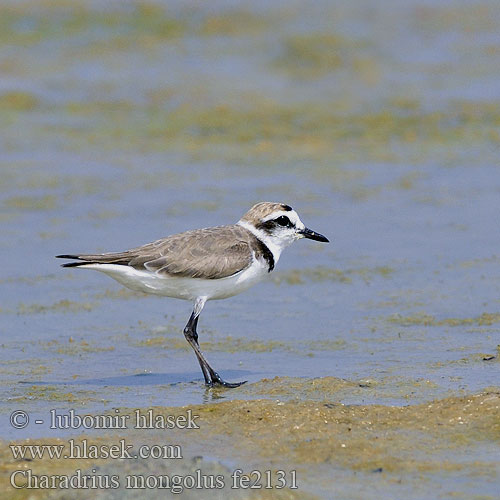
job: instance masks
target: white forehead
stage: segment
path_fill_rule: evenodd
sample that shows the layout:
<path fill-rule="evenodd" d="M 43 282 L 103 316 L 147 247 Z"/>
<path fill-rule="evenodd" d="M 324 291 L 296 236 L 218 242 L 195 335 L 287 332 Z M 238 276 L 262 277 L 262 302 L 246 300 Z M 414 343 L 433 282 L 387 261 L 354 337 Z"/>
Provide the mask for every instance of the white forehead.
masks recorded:
<path fill-rule="evenodd" d="M 279 211 L 274 211 L 270 214 L 262 219 L 262 223 L 270 220 L 275 219 L 281 216 L 285 216 L 289 218 L 292 223 L 298 228 L 301 229 L 305 227 L 295 210 L 291 210 L 287 211 L 283 210 L 277 210 Z"/>

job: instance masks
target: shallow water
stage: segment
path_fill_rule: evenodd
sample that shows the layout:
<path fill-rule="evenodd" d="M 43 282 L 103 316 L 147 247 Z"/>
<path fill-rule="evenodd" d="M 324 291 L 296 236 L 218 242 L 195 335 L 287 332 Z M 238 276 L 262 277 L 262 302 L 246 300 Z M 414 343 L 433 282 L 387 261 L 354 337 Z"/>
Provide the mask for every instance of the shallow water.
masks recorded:
<path fill-rule="evenodd" d="M 166 10 L 159 4 L 95 2 L 50 3 L 6 2 L 0 7 L 0 253 L 2 272 L 0 367 L 0 438 L 7 439 L 52 435 L 45 425 L 15 431 L 7 421 L 12 408 L 28 410 L 33 419 L 53 408 L 97 412 L 116 407 L 180 406 L 265 398 L 304 401 L 331 399 L 344 404 L 402 406 L 499 387 L 500 310 L 498 204 L 500 189 L 500 90 L 497 70 L 500 57 L 500 8 L 496 2 L 394 2 L 335 4 L 328 2 L 294 3 L 239 2 L 236 7 L 228 3 L 169 2 Z M 207 303 L 200 320 L 200 342 L 209 359 L 226 380 L 248 380 L 248 384 L 235 391 L 205 391 L 198 365 L 181 332 L 192 307 L 186 302 L 131 293 L 101 274 L 59 268 L 54 254 L 123 250 L 187 229 L 235 222 L 255 201 L 280 201 L 293 205 L 307 225 L 331 238 L 329 246 L 302 240 L 285 252 L 270 279 L 238 297 Z M 284 377 L 333 381 L 315 392 Z M 478 440 L 478 456 L 488 455 L 492 443 Z M 478 496 L 482 492 L 477 477 L 473 480 Z"/>

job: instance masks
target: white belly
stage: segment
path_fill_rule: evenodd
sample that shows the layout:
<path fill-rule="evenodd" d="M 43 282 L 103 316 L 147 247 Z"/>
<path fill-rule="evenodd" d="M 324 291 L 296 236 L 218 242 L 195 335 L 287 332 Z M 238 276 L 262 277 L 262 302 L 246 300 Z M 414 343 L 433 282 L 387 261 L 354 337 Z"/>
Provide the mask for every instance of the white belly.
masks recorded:
<path fill-rule="evenodd" d="M 220 279 L 207 279 L 180 277 L 161 275 L 145 270 L 137 270 L 129 266 L 112 264 L 91 264 L 79 266 L 79 269 L 93 269 L 103 272 L 130 289 L 147 293 L 189 300 L 194 300 L 200 297 L 204 297 L 208 300 L 215 299 L 221 299 L 236 295 L 247 289 L 265 277 L 268 273 L 267 267 L 255 259 L 250 267 L 234 275 Z"/>

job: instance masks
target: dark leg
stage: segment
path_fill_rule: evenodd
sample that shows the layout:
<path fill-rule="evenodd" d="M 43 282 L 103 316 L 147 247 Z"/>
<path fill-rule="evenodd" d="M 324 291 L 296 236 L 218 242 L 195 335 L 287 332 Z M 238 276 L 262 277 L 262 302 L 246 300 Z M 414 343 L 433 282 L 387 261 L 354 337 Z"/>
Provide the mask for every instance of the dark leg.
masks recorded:
<path fill-rule="evenodd" d="M 194 310 L 184 330 L 184 334 L 187 341 L 193 346 L 192 341 L 196 345 L 197 349 L 193 347 L 205 379 L 205 384 L 209 385 L 211 380 L 209 376 L 205 365 L 199 355 L 197 351 L 199 351 L 198 335 L 196 330 L 199 316 L 195 316 Z"/>
<path fill-rule="evenodd" d="M 194 309 L 188 322 L 184 330 L 184 334 L 186 339 L 193 349 L 197 358 L 204 376 L 205 382 L 208 386 L 220 385 L 224 387 L 231 388 L 237 387 L 247 382 L 230 383 L 223 380 L 220 376 L 209 364 L 200 349 L 198 342 L 197 325 L 199 316 L 206 300 L 202 299 L 198 299 L 195 303 Z"/>

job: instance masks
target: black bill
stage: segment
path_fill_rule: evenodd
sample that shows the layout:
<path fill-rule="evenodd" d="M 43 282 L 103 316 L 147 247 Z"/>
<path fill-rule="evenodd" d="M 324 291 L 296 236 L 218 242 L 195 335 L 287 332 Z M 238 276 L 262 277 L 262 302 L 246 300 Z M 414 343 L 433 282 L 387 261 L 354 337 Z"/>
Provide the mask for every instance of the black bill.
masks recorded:
<path fill-rule="evenodd" d="M 307 228 L 302 229 L 304 230 L 299 230 L 298 233 L 302 235 L 306 238 L 322 242 L 329 242 L 329 241 L 326 237 L 321 234 L 311 230 Z"/>

